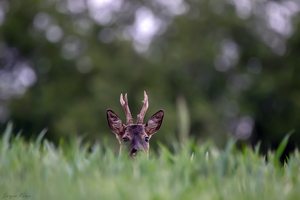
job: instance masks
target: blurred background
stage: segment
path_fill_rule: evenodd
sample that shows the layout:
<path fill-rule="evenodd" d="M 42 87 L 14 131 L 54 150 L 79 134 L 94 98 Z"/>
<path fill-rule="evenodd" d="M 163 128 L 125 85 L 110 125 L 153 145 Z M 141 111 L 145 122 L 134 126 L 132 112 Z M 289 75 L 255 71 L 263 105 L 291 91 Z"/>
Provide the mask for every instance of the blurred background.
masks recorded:
<path fill-rule="evenodd" d="M 0 0 L 0 121 L 3 130 L 9 120 L 14 123 L 14 128 L 28 138 L 35 138 L 44 128 L 49 129 L 46 137 L 57 142 L 61 137 L 70 138 L 82 135 L 87 139 L 99 141 L 109 140 L 116 141 L 108 127 L 105 113 L 107 108 L 111 108 L 124 119 L 124 114 L 119 103 L 119 94 L 127 92 L 132 113 L 137 114 L 142 104 L 143 90 L 147 90 L 150 100 L 150 105 L 146 119 L 159 109 L 165 109 L 165 118 L 162 128 L 155 137 L 155 141 L 168 144 L 175 140 L 184 141 L 190 138 L 199 141 L 213 140 L 219 146 L 224 145 L 228 139 L 233 137 L 241 142 L 253 145 L 260 141 L 262 149 L 275 148 L 288 132 L 295 130 L 289 142 L 290 150 L 300 144 L 300 67 L 300 1 L 296 0 L 174 0 L 170 1 L 158 0 L 25 0 Z"/>

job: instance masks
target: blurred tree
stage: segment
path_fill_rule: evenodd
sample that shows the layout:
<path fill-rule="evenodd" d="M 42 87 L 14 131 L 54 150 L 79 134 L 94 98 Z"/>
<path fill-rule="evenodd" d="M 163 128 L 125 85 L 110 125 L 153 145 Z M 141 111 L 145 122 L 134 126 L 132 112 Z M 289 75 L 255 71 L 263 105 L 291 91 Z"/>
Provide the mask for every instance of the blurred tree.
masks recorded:
<path fill-rule="evenodd" d="M 300 41 L 299 16 L 300 5 L 298 1 L 271 1 L 229 0 L 220 2 L 216 0 L 181 0 L 168 2 L 159 0 L 144 1 L 100 0 L 30 0 L 26 1 L 4 0 L 0 4 L 0 121 L 4 124 L 10 119 L 27 134 L 37 133 L 45 127 L 49 128 L 48 138 L 56 139 L 62 136 L 72 137 L 77 134 L 85 134 L 90 138 L 102 138 L 109 136 L 105 116 L 105 109 L 111 107 L 123 115 L 117 98 L 121 92 L 129 92 L 130 104 L 135 114 L 141 106 L 142 90 L 147 90 L 150 96 L 150 105 L 148 116 L 161 107 L 166 111 L 165 122 L 158 136 L 161 140 L 167 140 L 175 136 L 184 141 L 186 133 L 179 134 L 180 130 L 190 130 L 190 135 L 196 138 L 211 137 L 219 144 L 223 144 L 231 134 L 239 139 L 255 143 L 259 140 L 263 140 L 263 148 L 277 144 L 286 132 L 300 129 L 298 113 L 300 110 L 299 81 L 297 77 L 299 58 L 298 53 Z M 300 143 L 299 134 L 293 134 L 292 139 L 295 146 Z"/>
<path fill-rule="evenodd" d="M 225 141 L 227 133 L 231 133 L 239 139 L 248 140 L 255 143 L 259 140 L 263 141 L 263 149 L 277 145 L 286 133 L 294 129 L 299 130 L 297 113 L 299 112 L 299 101 L 296 76 L 298 56 L 294 55 L 296 41 L 300 34 L 299 29 L 294 30 L 293 25 L 299 23 L 299 2 L 293 1 L 283 2 L 265 1 L 267 2 L 237 1 L 230 1 L 222 3 L 218 1 L 188 1 L 190 9 L 187 13 L 176 18 L 165 33 L 153 45 L 155 55 L 163 57 L 164 65 L 172 66 L 171 71 L 175 71 L 176 75 L 170 73 L 170 82 L 174 82 L 173 90 L 183 94 L 189 99 L 192 112 L 192 134 L 204 133 L 220 142 Z M 299 133 L 292 136 L 292 145 L 299 144 Z"/>

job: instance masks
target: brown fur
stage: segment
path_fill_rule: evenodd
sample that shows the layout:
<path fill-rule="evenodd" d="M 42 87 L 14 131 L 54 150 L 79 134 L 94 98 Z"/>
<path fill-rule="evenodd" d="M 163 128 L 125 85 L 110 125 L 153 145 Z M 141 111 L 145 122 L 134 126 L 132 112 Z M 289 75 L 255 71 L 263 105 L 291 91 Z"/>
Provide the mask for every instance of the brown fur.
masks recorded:
<path fill-rule="evenodd" d="M 137 122 L 135 124 L 133 121 L 128 104 L 127 95 L 125 93 L 125 99 L 121 93 L 120 102 L 125 112 L 126 118 L 126 123 L 124 124 L 121 120 L 116 113 L 115 113 L 110 109 L 107 110 L 107 116 L 108 124 L 110 128 L 115 135 L 119 142 L 120 146 L 120 151 L 121 153 L 122 147 L 126 147 L 127 151 L 128 151 L 130 156 L 133 157 L 139 152 L 144 152 L 148 154 L 149 148 L 149 141 L 152 135 L 159 130 L 163 120 L 164 115 L 164 111 L 160 110 L 150 117 L 147 123 L 143 123 L 143 120 L 148 107 L 148 97 L 145 91 L 144 94 L 144 103 L 140 113 L 137 118 Z"/>

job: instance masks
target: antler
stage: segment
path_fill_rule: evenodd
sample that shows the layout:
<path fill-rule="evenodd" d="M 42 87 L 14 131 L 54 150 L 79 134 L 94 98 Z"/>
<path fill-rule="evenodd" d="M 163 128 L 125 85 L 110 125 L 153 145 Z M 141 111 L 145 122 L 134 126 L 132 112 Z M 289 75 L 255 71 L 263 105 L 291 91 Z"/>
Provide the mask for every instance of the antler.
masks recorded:
<path fill-rule="evenodd" d="M 125 99 L 124 97 L 122 93 L 121 92 L 120 98 L 120 102 L 124 110 L 126 117 L 126 124 L 133 124 L 133 119 L 129 108 L 127 96 L 127 92 L 125 95 Z"/>
<path fill-rule="evenodd" d="M 145 114 L 148 108 L 148 96 L 145 90 L 144 93 L 143 107 L 142 107 L 140 112 L 137 116 L 137 124 L 142 124 L 145 116 Z"/>

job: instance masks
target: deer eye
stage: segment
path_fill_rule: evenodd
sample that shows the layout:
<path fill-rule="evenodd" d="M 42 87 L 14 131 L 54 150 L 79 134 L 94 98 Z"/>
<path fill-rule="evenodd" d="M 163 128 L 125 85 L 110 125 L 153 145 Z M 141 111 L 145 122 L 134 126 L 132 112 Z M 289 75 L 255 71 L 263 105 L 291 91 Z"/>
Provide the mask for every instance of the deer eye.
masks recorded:
<path fill-rule="evenodd" d="M 123 142 L 128 142 L 129 140 L 129 138 L 125 136 L 125 137 L 122 138 Z"/>
<path fill-rule="evenodd" d="M 149 142 L 149 137 L 147 136 L 144 138 L 146 142 Z"/>

